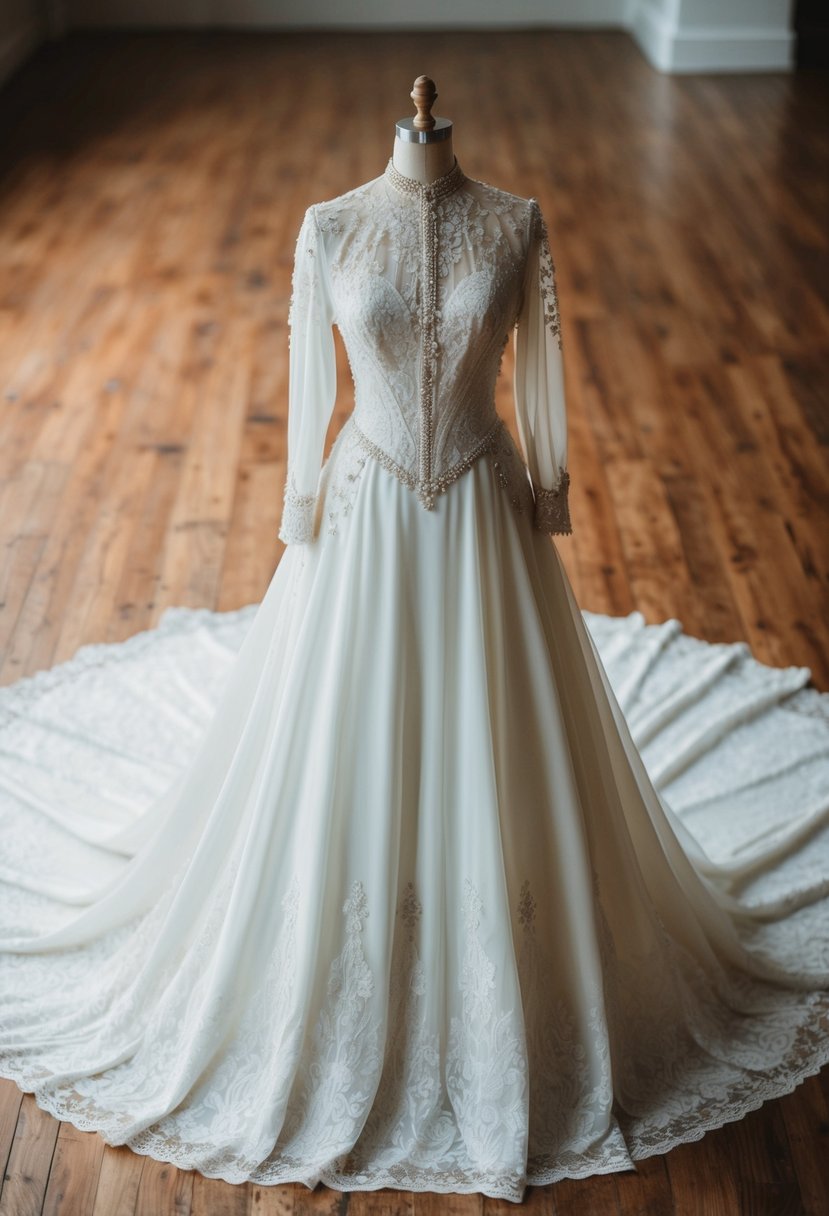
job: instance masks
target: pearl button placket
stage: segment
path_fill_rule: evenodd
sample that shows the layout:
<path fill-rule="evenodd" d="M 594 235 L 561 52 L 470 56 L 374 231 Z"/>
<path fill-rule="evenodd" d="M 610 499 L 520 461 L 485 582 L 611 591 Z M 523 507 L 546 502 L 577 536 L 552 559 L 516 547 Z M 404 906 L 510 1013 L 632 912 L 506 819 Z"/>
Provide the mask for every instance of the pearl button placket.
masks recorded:
<path fill-rule="evenodd" d="M 437 206 L 441 199 L 460 187 L 467 179 L 455 157 L 453 168 L 431 183 L 421 183 L 399 172 L 390 158 L 386 170 L 387 181 L 398 190 L 418 200 L 421 238 L 422 275 L 419 312 L 420 334 L 420 421 L 417 482 L 413 487 L 424 506 L 432 510 L 437 495 L 463 470 L 457 467 L 451 470 L 452 477 L 433 478 L 434 452 L 434 401 L 437 359 L 440 352 L 438 325 L 440 318 L 438 295 L 438 215 Z M 482 443 L 477 455 L 486 449 Z M 467 469 L 473 460 L 463 463 Z"/>

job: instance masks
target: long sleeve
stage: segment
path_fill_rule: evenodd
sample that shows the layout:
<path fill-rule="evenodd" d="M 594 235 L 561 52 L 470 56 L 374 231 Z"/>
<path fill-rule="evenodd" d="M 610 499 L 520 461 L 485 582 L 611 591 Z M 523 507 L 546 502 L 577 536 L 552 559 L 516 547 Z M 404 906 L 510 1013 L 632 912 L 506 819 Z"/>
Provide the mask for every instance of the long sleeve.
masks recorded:
<path fill-rule="evenodd" d="M 289 383 L 287 439 L 287 471 L 279 536 L 284 543 L 306 543 L 314 539 L 318 488 L 325 438 L 336 398 L 336 359 L 333 330 L 334 311 L 324 249 L 313 204 L 306 211 L 297 239 L 292 280 L 292 293 L 289 311 Z"/>
<path fill-rule="evenodd" d="M 572 532 L 569 511 L 569 475 L 567 471 L 567 425 L 560 324 L 554 269 L 545 221 L 537 200 L 530 199 L 527 255 L 521 302 L 514 330 L 515 348 L 514 397 L 520 443 L 531 481 L 535 501 L 533 522 L 535 527 L 546 532 L 568 534 Z"/>

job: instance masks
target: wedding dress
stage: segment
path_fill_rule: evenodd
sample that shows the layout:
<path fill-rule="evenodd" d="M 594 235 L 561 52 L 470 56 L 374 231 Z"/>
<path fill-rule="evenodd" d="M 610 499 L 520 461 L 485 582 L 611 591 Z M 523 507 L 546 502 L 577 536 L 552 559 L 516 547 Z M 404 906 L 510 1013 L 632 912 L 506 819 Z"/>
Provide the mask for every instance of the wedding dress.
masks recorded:
<path fill-rule="evenodd" d="M 807 688 L 808 668 L 767 668 L 742 645 L 710 645 L 684 635 L 677 620 L 647 626 L 639 613 L 617 619 L 579 611 L 551 534 L 570 532 L 561 332 L 550 241 L 539 204 L 465 176 L 459 163 L 427 187 L 387 166 L 375 180 L 307 209 L 297 241 L 291 302 L 288 461 L 281 535 L 287 546 L 261 603 L 227 613 L 169 608 L 158 626 L 118 644 L 85 646 L 70 661 L 0 689 L 0 1070 L 59 1118 L 164 1161 L 232 1181 L 485 1193 L 520 1202 L 527 1185 L 626 1169 L 788 1092 L 829 1058 L 829 697 Z M 335 395 L 334 323 L 344 339 L 355 383 L 355 407 L 321 462 Z M 514 333 L 517 445 L 495 411 L 495 386 L 509 334 Z"/>

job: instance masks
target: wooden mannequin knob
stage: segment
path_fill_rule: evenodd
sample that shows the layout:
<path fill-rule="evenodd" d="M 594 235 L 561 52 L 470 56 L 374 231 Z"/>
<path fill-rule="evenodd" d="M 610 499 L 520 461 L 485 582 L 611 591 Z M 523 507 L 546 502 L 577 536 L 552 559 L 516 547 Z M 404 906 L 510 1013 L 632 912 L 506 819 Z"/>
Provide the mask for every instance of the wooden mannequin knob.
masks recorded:
<path fill-rule="evenodd" d="M 418 130 L 432 130 L 435 125 L 435 120 L 431 113 L 432 107 L 438 95 L 434 81 L 422 74 L 415 80 L 413 89 L 410 95 L 417 109 L 417 114 L 413 121 L 414 128 Z"/>

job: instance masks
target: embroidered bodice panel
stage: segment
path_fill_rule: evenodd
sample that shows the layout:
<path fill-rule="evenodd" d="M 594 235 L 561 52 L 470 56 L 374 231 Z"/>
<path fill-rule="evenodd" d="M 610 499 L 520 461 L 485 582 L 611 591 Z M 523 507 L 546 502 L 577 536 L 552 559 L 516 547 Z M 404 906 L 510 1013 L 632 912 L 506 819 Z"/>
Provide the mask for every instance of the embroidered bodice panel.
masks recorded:
<path fill-rule="evenodd" d="M 480 457 L 488 454 L 518 510 L 528 509 L 539 529 L 568 532 L 565 414 L 559 314 L 554 269 L 545 222 L 536 199 L 526 199 L 465 176 L 456 158 L 453 169 L 427 186 L 399 173 L 390 159 L 382 175 L 336 198 L 308 207 L 297 239 L 290 310 L 290 375 L 287 479 L 280 537 L 287 542 L 314 539 L 318 512 L 336 518 L 336 504 L 356 482 L 366 458 L 376 459 L 417 495 L 425 509 Z M 331 453 L 325 479 L 319 481 L 323 444 L 336 397 L 336 365 L 332 325 L 340 330 L 354 381 L 354 408 Z M 495 390 L 509 334 L 515 334 L 515 402 L 521 452 L 497 412 Z"/>

